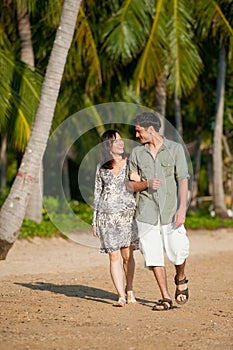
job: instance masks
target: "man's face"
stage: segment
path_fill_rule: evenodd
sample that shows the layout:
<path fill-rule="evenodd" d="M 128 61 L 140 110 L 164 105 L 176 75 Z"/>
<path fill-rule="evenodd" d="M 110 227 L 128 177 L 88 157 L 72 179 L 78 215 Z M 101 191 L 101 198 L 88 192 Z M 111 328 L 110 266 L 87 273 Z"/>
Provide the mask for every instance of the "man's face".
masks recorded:
<path fill-rule="evenodd" d="M 139 126 L 141 125 L 136 125 L 135 127 L 136 137 L 139 138 L 141 144 L 146 143 L 150 141 L 151 139 L 151 134 L 149 130 L 151 128 L 145 129 L 146 128 Z"/>

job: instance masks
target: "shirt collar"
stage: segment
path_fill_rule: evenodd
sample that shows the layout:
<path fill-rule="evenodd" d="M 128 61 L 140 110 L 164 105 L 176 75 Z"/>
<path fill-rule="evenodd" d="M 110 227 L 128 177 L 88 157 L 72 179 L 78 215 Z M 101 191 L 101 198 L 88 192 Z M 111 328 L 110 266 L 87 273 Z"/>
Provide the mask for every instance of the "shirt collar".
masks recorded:
<path fill-rule="evenodd" d="M 158 152 L 159 153 L 165 149 L 167 148 L 168 141 L 163 135 L 163 143 Z M 145 143 L 147 144 L 144 144 L 145 150 L 150 153 L 149 143 Z"/>

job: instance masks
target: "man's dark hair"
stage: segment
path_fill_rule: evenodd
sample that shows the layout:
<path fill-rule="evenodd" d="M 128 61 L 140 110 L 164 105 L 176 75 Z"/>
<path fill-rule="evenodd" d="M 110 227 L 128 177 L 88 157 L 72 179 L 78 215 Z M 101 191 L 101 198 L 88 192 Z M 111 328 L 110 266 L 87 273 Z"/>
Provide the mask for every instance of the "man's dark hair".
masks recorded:
<path fill-rule="evenodd" d="M 153 127 L 156 132 L 158 132 L 159 131 L 161 127 L 161 123 L 160 119 L 155 113 L 149 112 L 143 112 L 135 117 L 134 124 L 137 125 L 138 125 L 146 129 L 147 129 L 151 126 Z"/>

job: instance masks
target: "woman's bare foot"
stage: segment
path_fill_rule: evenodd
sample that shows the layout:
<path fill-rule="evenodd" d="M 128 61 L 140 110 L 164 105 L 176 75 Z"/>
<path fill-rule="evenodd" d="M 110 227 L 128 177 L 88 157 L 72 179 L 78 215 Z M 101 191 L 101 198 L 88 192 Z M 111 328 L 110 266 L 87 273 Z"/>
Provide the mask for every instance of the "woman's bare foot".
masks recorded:
<path fill-rule="evenodd" d="M 124 307 L 126 304 L 126 299 L 122 297 L 119 297 L 118 301 L 113 304 L 112 306 L 117 307 Z"/>
<path fill-rule="evenodd" d="M 132 290 L 126 292 L 127 294 L 127 302 L 128 304 L 132 303 L 136 303 L 137 302 L 135 298 Z"/>

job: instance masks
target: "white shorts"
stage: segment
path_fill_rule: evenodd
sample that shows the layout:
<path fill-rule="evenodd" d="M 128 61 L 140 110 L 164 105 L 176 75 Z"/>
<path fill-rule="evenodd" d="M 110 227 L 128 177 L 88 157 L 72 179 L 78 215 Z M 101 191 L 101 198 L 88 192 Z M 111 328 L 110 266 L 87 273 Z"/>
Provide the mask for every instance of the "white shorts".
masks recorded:
<path fill-rule="evenodd" d="M 146 223 L 141 222 L 137 220 L 139 240 L 139 247 L 144 257 L 146 267 L 155 266 L 164 266 L 164 250 L 168 258 L 174 265 L 181 265 L 189 255 L 189 240 L 186 234 L 186 228 L 182 225 L 177 227 L 172 223 L 165 225 L 153 225 Z"/>

